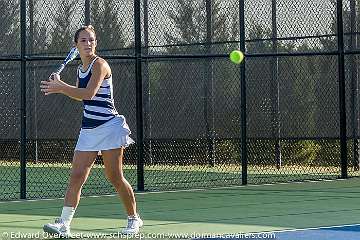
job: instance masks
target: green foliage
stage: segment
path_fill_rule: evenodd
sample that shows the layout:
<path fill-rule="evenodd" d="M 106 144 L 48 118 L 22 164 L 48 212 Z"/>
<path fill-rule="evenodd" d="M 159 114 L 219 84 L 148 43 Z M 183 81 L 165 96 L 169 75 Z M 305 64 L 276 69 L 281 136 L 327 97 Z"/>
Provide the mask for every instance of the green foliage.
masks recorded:
<path fill-rule="evenodd" d="M 57 6 L 57 13 L 54 17 L 54 27 L 51 33 L 51 43 L 49 47 L 49 52 L 54 53 L 59 53 L 67 52 L 73 44 L 73 39 L 74 29 L 71 28 L 72 23 L 72 19 L 74 18 L 76 4 L 77 0 L 62 0 L 60 4 L 53 6 Z"/>
<path fill-rule="evenodd" d="M 48 48 L 48 31 L 46 27 L 47 26 L 42 25 L 39 21 L 35 21 L 34 24 L 34 26 L 31 46 L 32 48 L 32 53 L 35 53 L 42 52 Z"/>
<path fill-rule="evenodd" d="M 347 1 L 347 4 L 344 4 L 343 9 L 343 25 L 344 33 L 354 33 L 355 30 L 357 33 L 360 28 L 360 0 L 355 0 L 354 9 L 351 8 L 351 1 Z M 337 49 L 337 37 L 327 37 L 325 38 L 320 38 L 321 45 L 323 50 L 332 51 Z M 337 15 L 336 0 L 331 0 L 330 2 L 332 5 L 333 12 L 329 30 L 328 29 L 328 34 L 337 34 Z M 345 36 L 344 40 L 345 42 L 345 46 L 351 46 L 351 37 Z M 352 23 L 352 15 L 355 17 Z"/>
<path fill-rule="evenodd" d="M 7 1 L 0 1 L 0 41 L 0 50 L 2 55 L 11 54 L 17 54 L 20 50 L 20 8 L 19 1 L 13 0 Z"/>
<path fill-rule="evenodd" d="M 27 44 L 27 48 L 28 53 L 33 54 L 43 53 L 44 52 L 48 50 L 48 47 L 50 43 L 49 38 L 49 33 L 46 20 L 37 18 L 34 16 L 40 16 L 39 11 L 42 7 L 42 2 L 39 0 L 31 0 L 30 2 L 29 0 L 29 11 L 31 11 L 29 14 L 30 21 L 32 21 L 32 23 L 30 23 L 29 30 L 27 36 L 28 43 Z"/>
<path fill-rule="evenodd" d="M 304 165 L 314 165 L 316 164 L 316 160 L 318 160 L 318 156 L 322 146 L 315 141 L 311 140 L 300 140 L 293 144 L 293 148 L 292 152 L 294 153 L 292 157 L 291 161 L 299 163 Z"/>
<path fill-rule="evenodd" d="M 249 42 L 246 47 L 247 48 L 247 52 L 251 53 L 258 52 L 263 53 L 272 52 L 273 47 L 272 46 L 272 42 L 270 41 L 262 41 L 259 39 L 266 39 L 271 37 L 271 29 L 267 28 L 266 28 L 260 24 L 255 23 L 257 22 L 253 22 L 249 25 L 252 27 L 248 29 L 249 39 L 255 40 L 253 42 Z"/>
<path fill-rule="evenodd" d="M 115 50 L 126 47 L 125 40 L 123 33 L 123 28 L 124 24 L 118 14 L 116 8 L 116 2 L 113 1 L 95 0 L 91 2 L 92 4 L 92 11 L 91 13 L 92 21 L 96 31 L 98 43 L 98 47 L 97 48 L 99 51 L 104 50 Z"/>
<path fill-rule="evenodd" d="M 318 154 L 317 165 L 320 166 L 336 166 L 340 168 L 340 141 L 338 140 L 323 140 L 318 142 L 321 146 L 321 149 L 319 149 Z"/>
<path fill-rule="evenodd" d="M 189 60 L 182 60 L 162 62 L 155 64 L 150 64 L 149 70 L 151 82 L 151 96 L 161 102 L 166 103 L 165 108 L 168 107 L 172 113 L 167 115 L 167 119 L 180 119 L 192 112 L 191 118 L 194 123 L 197 121 L 204 121 L 204 117 L 211 117 L 207 113 L 211 112 L 210 95 L 219 104 L 224 105 L 215 110 L 217 114 L 221 115 L 229 124 L 237 126 L 239 111 L 239 98 L 240 86 L 238 77 L 240 69 L 230 63 L 228 59 L 209 59 Z M 211 1 L 211 27 L 207 27 L 208 19 L 205 0 L 192 1 L 176 0 L 177 7 L 167 13 L 172 31 L 165 32 L 165 36 L 166 44 L 177 45 L 166 48 L 166 52 L 173 54 L 193 54 L 216 53 L 230 52 L 235 44 L 212 44 L 217 42 L 234 40 L 238 34 L 238 27 L 233 23 L 239 21 L 228 17 L 236 15 L 224 8 L 224 2 L 217 0 Z M 174 129 L 170 121 L 169 126 L 161 126 L 165 133 L 174 132 L 176 137 L 184 137 L 182 129 Z M 227 131 L 225 123 L 223 126 L 217 126 L 216 133 L 217 134 Z M 198 129 L 201 138 L 207 136 L 206 130 Z M 163 108 L 165 104 L 159 105 L 154 106 Z M 156 109 L 153 111 L 163 111 L 163 109 Z M 211 86 L 213 86 L 214 91 L 211 91 Z"/>
<path fill-rule="evenodd" d="M 238 140 L 233 140 L 227 139 L 225 140 L 220 140 L 216 142 L 215 153 L 216 158 L 218 163 L 224 163 L 228 164 L 232 163 L 239 164 L 241 159 L 240 155 L 241 153 L 240 149 L 241 145 Z"/>
<path fill-rule="evenodd" d="M 221 1 L 216 0 L 212 1 L 211 10 L 212 19 L 211 24 L 211 33 L 207 33 L 207 23 L 206 0 L 194 1 L 180 0 L 176 0 L 178 7 L 173 11 L 169 11 L 167 14 L 175 28 L 175 30 L 170 32 L 165 32 L 165 39 L 168 44 L 175 45 L 179 44 L 202 43 L 208 42 L 207 36 L 211 36 L 211 42 L 230 40 L 228 39 L 236 32 L 236 29 L 228 28 L 227 26 L 229 19 L 225 11 L 222 11 L 221 6 Z M 195 45 L 197 46 L 175 47 L 167 48 L 168 52 L 178 52 L 192 54 L 206 50 L 206 46 L 202 45 Z"/>

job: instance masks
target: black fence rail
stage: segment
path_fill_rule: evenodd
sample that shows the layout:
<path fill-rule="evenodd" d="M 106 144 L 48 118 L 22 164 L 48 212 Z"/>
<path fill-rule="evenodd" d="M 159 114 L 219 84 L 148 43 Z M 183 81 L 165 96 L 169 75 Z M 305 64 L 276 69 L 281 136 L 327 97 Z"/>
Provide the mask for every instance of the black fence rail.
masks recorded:
<path fill-rule="evenodd" d="M 46 78 L 62 60 L 72 45 L 73 34 L 82 24 L 91 24 L 95 27 L 98 43 L 97 52 L 111 64 L 114 78 L 115 106 L 126 117 L 136 143 L 125 150 L 125 175 L 138 191 L 159 190 L 297 181 L 359 177 L 359 54 L 360 2 L 356 0 L 289 1 L 207 0 L 182 1 L 146 0 L 119 1 L 89 0 L 78 1 L 18 0 L 0 1 L 0 187 L 1 199 L 62 197 L 65 190 L 81 120 L 82 104 L 61 96 L 44 96 L 40 91 L 40 81 Z M 85 195 L 114 193 L 104 176 L 101 156 L 99 156 L 83 191 Z M 62 79 L 71 84 L 75 83 L 75 71 L 80 61 L 74 61 L 62 72 Z M 232 64 L 228 59 L 229 52 L 237 48 L 246 53 L 245 62 L 240 65 Z"/>

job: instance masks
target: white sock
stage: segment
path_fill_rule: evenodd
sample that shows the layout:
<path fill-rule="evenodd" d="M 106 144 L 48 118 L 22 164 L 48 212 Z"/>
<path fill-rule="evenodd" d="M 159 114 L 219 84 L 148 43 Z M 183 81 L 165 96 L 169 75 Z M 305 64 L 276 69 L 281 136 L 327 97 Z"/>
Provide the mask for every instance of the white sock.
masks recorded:
<path fill-rule="evenodd" d="M 70 224 L 73 218 L 75 212 L 75 208 L 73 207 L 64 206 L 62 210 L 61 217 L 61 218 L 64 222 L 66 225 L 70 226 Z"/>
<path fill-rule="evenodd" d="M 132 215 L 128 215 L 128 218 L 136 218 L 137 219 L 141 217 L 136 213 L 137 214 Z"/>

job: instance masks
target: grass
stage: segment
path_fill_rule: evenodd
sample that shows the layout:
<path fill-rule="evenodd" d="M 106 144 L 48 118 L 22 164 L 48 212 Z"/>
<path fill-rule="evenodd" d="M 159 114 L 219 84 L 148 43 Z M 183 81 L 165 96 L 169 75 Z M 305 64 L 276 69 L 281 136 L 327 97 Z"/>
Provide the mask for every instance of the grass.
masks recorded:
<path fill-rule="evenodd" d="M 202 165 L 155 165 L 145 166 L 144 177 L 145 181 L 144 185 L 146 190 L 154 191 L 175 189 L 204 188 L 219 186 L 241 185 L 242 176 L 241 173 L 241 166 L 233 164 L 227 165 L 206 166 Z M 62 197 L 66 188 L 71 168 L 71 163 L 48 163 L 41 162 L 37 163 L 28 163 L 26 172 L 27 182 L 26 180 L 27 198 L 53 198 Z M 335 179 L 339 177 L 340 171 L 339 167 L 298 166 L 300 165 L 284 166 L 278 169 L 274 166 L 257 166 L 248 166 L 248 184 L 254 184 L 326 179 Z M 2 183 L 0 187 L 1 200 L 18 199 L 20 194 L 20 166 L 19 162 L 11 161 L 0 161 L 0 180 Z M 115 193 L 112 187 L 107 181 L 103 172 L 103 166 L 100 164 L 95 164 L 89 177 L 83 189 L 83 195 L 102 195 Z M 124 165 L 124 173 L 129 182 L 136 188 L 137 178 L 137 173 L 136 166 L 132 165 Z M 351 176 L 359 174 L 356 172 Z"/>

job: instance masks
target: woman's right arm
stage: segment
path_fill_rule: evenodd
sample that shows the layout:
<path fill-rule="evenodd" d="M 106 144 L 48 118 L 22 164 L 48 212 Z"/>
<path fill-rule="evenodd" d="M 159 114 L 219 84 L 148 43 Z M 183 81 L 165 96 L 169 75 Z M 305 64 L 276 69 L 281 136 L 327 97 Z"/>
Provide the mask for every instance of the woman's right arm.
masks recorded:
<path fill-rule="evenodd" d="M 78 101 L 82 101 L 82 99 L 69 96 L 70 98 L 75 100 Z M 77 89 L 79 85 L 79 80 L 77 77 L 76 84 Z"/>

